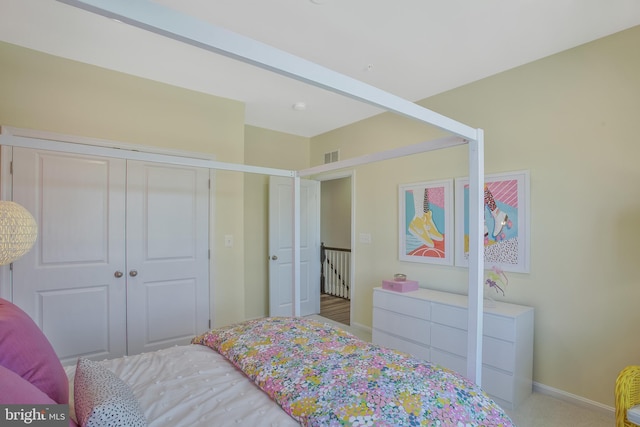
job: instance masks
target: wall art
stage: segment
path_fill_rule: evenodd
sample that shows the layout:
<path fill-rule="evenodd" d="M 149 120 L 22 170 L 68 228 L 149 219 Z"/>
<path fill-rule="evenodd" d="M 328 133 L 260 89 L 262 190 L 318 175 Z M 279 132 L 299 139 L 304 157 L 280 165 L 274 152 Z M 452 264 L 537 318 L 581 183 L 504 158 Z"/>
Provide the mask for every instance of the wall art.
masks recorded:
<path fill-rule="evenodd" d="M 530 237 L 529 214 L 529 171 L 518 171 L 505 173 L 486 175 L 484 189 L 484 247 L 485 269 L 496 267 L 506 271 L 529 273 L 529 245 Z M 455 265 L 460 266 L 468 266 L 469 244 L 469 230 L 468 209 L 469 197 L 468 178 L 460 178 L 455 181 L 456 236 Z"/>
<path fill-rule="evenodd" d="M 399 259 L 403 261 L 453 265 L 453 179 L 434 181 L 399 185 Z"/>

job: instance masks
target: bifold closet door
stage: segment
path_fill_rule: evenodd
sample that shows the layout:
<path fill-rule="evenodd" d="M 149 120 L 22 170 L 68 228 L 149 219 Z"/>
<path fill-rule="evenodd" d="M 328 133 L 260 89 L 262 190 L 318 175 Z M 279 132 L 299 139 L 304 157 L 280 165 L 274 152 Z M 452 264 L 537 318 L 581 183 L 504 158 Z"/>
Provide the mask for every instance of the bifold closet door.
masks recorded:
<path fill-rule="evenodd" d="M 178 344 L 187 344 L 195 335 L 207 331 L 209 319 L 208 223 L 209 209 L 209 169 L 175 166 L 149 162 L 128 161 L 127 172 L 127 325 L 128 354 L 150 351 Z"/>
<path fill-rule="evenodd" d="M 38 225 L 38 238 L 32 250 L 13 264 L 12 281 L 13 301 L 33 318 L 47 336 L 63 363 L 72 363 L 80 356 L 99 359 L 123 356 L 126 350 L 126 277 L 117 277 L 125 268 L 125 194 L 126 162 L 120 159 L 103 158 L 15 147 L 13 151 L 13 199 L 27 208 L 34 216 Z"/>
<path fill-rule="evenodd" d="M 39 227 L 38 239 L 33 249 L 12 266 L 12 300 L 33 318 L 48 338 L 63 363 L 74 363 L 79 356 L 100 360 L 186 343 L 195 335 L 207 330 L 209 315 L 209 261 L 208 257 L 209 171 L 205 169 L 13 147 L 13 200 L 23 205 L 34 215 Z"/>

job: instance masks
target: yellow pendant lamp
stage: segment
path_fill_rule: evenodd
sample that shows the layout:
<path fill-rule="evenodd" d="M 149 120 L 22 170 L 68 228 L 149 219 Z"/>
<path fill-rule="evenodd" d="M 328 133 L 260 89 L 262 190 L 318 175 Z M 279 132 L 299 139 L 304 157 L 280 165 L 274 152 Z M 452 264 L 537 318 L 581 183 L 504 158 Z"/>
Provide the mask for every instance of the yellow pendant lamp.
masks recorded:
<path fill-rule="evenodd" d="M 0 265 L 4 265 L 9 264 L 24 255 L 31 249 L 35 242 L 37 237 L 37 225 L 35 220 L 28 210 L 16 203 L 11 201 L 0 201 Z"/>

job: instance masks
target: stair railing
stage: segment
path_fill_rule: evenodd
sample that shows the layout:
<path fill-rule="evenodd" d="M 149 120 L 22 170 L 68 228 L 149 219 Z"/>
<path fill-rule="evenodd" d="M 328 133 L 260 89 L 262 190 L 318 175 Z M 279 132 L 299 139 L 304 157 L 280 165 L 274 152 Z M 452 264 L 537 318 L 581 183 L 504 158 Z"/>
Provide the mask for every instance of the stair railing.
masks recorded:
<path fill-rule="evenodd" d="M 320 253 L 321 259 L 321 292 L 327 294 L 347 299 L 350 299 L 350 267 L 351 249 L 328 247 L 321 243 L 321 249 Z"/>

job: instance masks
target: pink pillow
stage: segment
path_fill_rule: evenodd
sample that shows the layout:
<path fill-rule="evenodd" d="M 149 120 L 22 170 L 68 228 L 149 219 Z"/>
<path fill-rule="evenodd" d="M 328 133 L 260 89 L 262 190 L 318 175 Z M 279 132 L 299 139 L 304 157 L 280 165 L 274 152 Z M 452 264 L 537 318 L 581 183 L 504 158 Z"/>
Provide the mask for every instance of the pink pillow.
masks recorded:
<path fill-rule="evenodd" d="M 12 371 L 0 365 L 0 404 L 17 404 L 21 405 L 28 404 L 42 404 L 46 405 L 51 404 L 56 404 L 56 402 L 43 392 L 32 384 L 22 378 Z M 69 427 L 78 427 L 77 423 L 69 416 Z"/>
<path fill-rule="evenodd" d="M 57 403 L 42 391 L 12 371 L 0 365 L 0 403 L 5 404 L 55 404 Z"/>
<path fill-rule="evenodd" d="M 12 371 L 42 391 L 57 403 L 69 404 L 69 388 L 66 374 L 52 346 L 34 321 L 20 308 L 8 301 L 0 298 L 0 365 Z"/>

